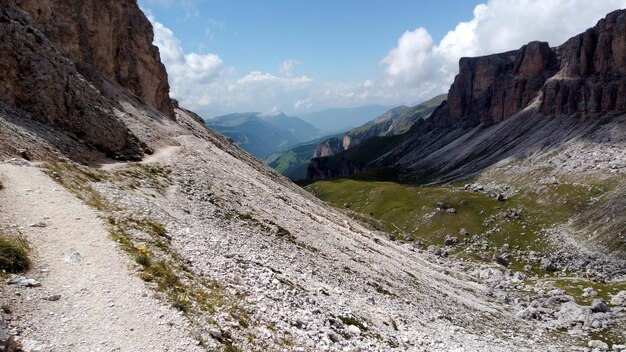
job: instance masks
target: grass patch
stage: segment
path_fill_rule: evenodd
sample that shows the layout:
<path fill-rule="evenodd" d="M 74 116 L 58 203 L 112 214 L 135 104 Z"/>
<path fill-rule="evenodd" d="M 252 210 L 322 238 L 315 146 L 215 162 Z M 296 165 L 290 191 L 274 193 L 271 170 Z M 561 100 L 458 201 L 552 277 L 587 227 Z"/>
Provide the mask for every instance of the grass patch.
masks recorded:
<path fill-rule="evenodd" d="M 104 211 L 114 210 L 112 205 L 105 200 L 98 192 L 91 187 L 91 182 L 101 182 L 107 179 L 108 175 L 106 172 L 73 163 L 65 162 L 51 162 L 42 165 L 43 170 L 54 180 L 72 193 L 88 205 L 99 210 Z"/>
<path fill-rule="evenodd" d="M 349 316 L 338 316 L 337 318 L 342 321 L 343 324 L 348 325 L 352 325 L 357 327 L 361 330 L 363 331 L 367 330 L 366 326 L 359 320 L 357 318 Z"/>
<path fill-rule="evenodd" d="M 609 303 L 612 297 L 621 291 L 626 291 L 626 281 L 618 281 L 598 282 L 585 279 L 573 278 L 552 278 L 547 280 L 540 280 L 544 283 L 555 288 L 561 289 L 575 298 L 577 303 L 581 304 L 590 305 L 594 299 L 600 298 Z M 591 288 L 595 291 L 597 295 L 592 297 L 587 297 L 583 296 L 584 290 L 586 288 Z"/>
<path fill-rule="evenodd" d="M 27 240 L 22 235 L 6 235 L 0 232 L 0 270 L 10 273 L 16 273 L 28 270 L 32 264 L 29 255 L 31 248 Z"/>

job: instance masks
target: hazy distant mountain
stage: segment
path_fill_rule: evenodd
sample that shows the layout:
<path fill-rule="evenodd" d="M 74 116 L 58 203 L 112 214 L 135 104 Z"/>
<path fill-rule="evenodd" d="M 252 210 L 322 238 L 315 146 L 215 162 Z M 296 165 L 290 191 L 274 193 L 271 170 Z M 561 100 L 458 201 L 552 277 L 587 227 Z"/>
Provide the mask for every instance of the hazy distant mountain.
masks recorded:
<path fill-rule="evenodd" d="M 414 123 L 418 120 L 427 118 L 437 106 L 441 104 L 446 98 L 447 94 L 441 94 L 429 100 L 412 107 L 404 106 L 399 106 L 392 109 L 359 127 L 351 129 L 342 136 L 338 136 L 326 140 L 319 144 L 314 153 L 313 158 L 335 155 L 368 139 L 377 136 L 392 136 L 402 134 L 409 130 Z"/>
<path fill-rule="evenodd" d="M 371 120 L 389 110 L 389 107 L 378 105 L 369 105 L 353 108 L 340 108 L 330 109 L 304 114 L 300 114 L 300 118 L 320 130 L 332 132 L 343 131 L 359 126 Z"/>
<path fill-rule="evenodd" d="M 285 150 L 294 145 L 320 137 L 323 134 L 317 129 L 306 122 L 296 117 L 288 116 L 282 113 L 272 115 L 268 115 L 255 112 L 249 112 L 247 113 L 238 113 L 220 116 L 206 121 L 207 125 L 219 132 L 233 139 L 234 142 L 253 155 L 263 160 L 273 153 Z"/>

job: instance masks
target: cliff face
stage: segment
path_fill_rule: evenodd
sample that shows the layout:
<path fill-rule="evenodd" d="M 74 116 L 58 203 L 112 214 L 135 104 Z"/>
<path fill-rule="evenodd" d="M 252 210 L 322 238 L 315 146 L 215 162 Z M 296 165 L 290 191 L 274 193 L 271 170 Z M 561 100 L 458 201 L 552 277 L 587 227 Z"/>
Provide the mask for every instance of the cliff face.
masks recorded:
<path fill-rule="evenodd" d="M 313 157 L 314 158 L 324 157 L 334 155 L 346 149 L 343 147 L 343 140 L 336 137 L 333 137 L 321 143 L 317 146 L 315 151 Z"/>
<path fill-rule="evenodd" d="M 558 68 L 558 59 L 546 42 L 532 42 L 515 51 L 474 58 L 462 58 L 459 63 L 460 71 L 449 91 L 447 104 L 433 115 L 438 127 L 446 127 L 461 123 L 465 125 L 473 125 L 482 124 L 489 125 L 500 122 L 513 115 L 529 104 L 535 98 L 547 79 L 556 73 Z"/>
<path fill-rule="evenodd" d="M 152 44 L 153 38 L 153 31 L 150 23 L 134 0 L 105 1 L 95 0 L 70 0 L 66 1 L 44 0 L 20 0 L 17 5 L 31 15 L 33 25 L 45 34 L 63 55 L 74 62 L 79 72 L 97 86 L 101 87 L 101 77 L 124 87 L 167 116 L 174 117 L 173 105 L 169 97 L 169 87 L 165 68 L 160 60 L 158 48 Z"/>
<path fill-rule="evenodd" d="M 562 59 L 559 74 L 549 81 L 542 89 L 544 99 L 540 110 L 545 113 L 553 115 L 570 114 L 586 114 L 616 112 L 626 112 L 626 11 L 615 11 L 599 21 L 596 26 L 579 35 L 572 38 L 555 50 Z"/>
<path fill-rule="evenodd" d="M 83 146 L 96 149 L 112 157 L 124 159 L 140 159 L 141 153 L 137 139 L 116 116 L 112 104 L 80 74 L 76 70 L 75 66 L 58 52 L 43 34 L 35 29 L 31 24 L 28 15 L 17 7 L 12 0 L 0 0 L 0 117 L 7 116 L 21 124 L 30 120 L 49 126 L 66 135 L 69 140 L 79 141 Z M 9 143 L 9 148 L 13 148 L 16 143 Z M 54 136 L 52 143 L 60 138 Z M 43 135 L 43 133 L 30 133 L 36 135 Z M 83 151 L 73 150 L 77 154 Z"/>
<path fill-rule="evenodd" d="M 626 19 L 626 11 L 616 11 L 609 14 L 594 27 L 570 39 L 560 47 L 550 48 L 547 43 L 532 42 L 515 51 L 473 58 L 461 58 L 459 65 L 459 72 L 449 91 L 448 100 L 433 116 L 437 127 L 450 127 L 461 123 L 466 126 L 489 125 L 503 121 L 527 107 L 535 100 L 539 103 L 535 111 L 547 115 L 563 115 L 620 112 L 626 111 Z"/>

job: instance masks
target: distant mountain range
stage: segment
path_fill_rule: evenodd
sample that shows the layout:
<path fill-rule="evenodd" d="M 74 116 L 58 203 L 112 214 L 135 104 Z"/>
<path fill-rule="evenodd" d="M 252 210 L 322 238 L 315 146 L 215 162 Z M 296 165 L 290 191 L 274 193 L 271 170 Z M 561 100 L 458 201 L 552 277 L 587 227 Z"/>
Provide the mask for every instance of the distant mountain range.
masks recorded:
<path fill-rule="evenodd" d="M 434 109 L 446 99 L 446 93 L 432 98 L 429 100 L 412 107 L 404 106 L 399 106 L 392 109 L 359 127 L 351 129 L 343 135 L 328 139 L 319 144 L 314 153 L 315 158 L 334 155 L 354 146 L 370 138 L 378 136 L 394 136 L 402 134 L 408 131 L 417 120 L 428 118 Z"/>
<path fill-rule="evenodd" d="M 351 108 L 341 108 L 329 109 L 310 113 L 300 114 L 299 117 L 320 130 L 332 133 L 342 132 L 361 125 L 388 111 L 391 107 L 379 105 L 368 105 L 364 106 Z"/>
<path fill-rule="evenodd" d="M 239 146 L 253 155 L 262 160 L 275 153 L 284 151 L 295 145 L 321 137 L 323 133 L 312 125 L 296 117 L 288 116 L 282 113 L 272 115 L 255 112 L 238 113 L 220 116 L 206 121 L 208 126 L 229 137 Z"/>
<path fill-rule="evenodd" d="M 343 133 L 338 133 L 313 140 L 297 145 L 278 156 L 268 161 L 268 165 L 294 181 L 306 178 L 307 166 L 313 157 L 327 156 L 342 152 L 346 149 L 374 136 L 390 136 L 407 132 L 416 120 L 428 117 L 435 107 L 445 100 L 446 95 L 444 94 L 433 98 L 428 101 L 413 107 L 401 106 L 392 109 L 360 126 Z M 335 109 L 338 111 L 343 109 Z"/>

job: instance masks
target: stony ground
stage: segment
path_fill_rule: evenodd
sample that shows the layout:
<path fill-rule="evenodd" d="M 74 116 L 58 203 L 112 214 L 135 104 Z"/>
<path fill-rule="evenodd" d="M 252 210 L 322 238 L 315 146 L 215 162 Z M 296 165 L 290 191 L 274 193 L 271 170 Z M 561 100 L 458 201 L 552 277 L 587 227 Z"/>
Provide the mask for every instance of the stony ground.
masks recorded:
<path fill-rule="evenodd" d="M 140 138 L 148 140 L 157 152 L 140 164 L 107 164 L 94 169 L 67 164 L 49 164 L 42 167 L 50 178 L 34 168 L 3 165 L 1 171 L 9 182 L 0 193 L 4 224 L 14 225 L 32 241 L 37 252 L 35 269 L 26 274 L 42 283 L 39 288 L 3 287 L 15 309 L 10 323 L 23 341 L 36 341 L 45 346 L 102 346 L 100 350 L 113 350 L 118 346 L 139 346 L 120 350 L 191 350 L 193 344 L 208 350 L 247 351 L 388 351 L 493 351 L 570 350 L 577 346 L 585 350 L 588 340 L 548 331 L 544 326 L 515 315 L 525 304 L 514 307 L 494 287 L 494 277 L 513 286 L 520 280 L 497 266 L 477 267 L 472 263 L 448 259 L 393 240 L 386 233 L 372 232 L 260 164 L 226 140 L 208 131 L 181 110 L 177 122 L 161 121 L 157 130 L 147 114 L 128 104 L 120 114 Z M 51 232 L 60 237 L 54 246 L 47 244 Z M 65 190 L 63 186 L 92 207 L 87 207 Z M 43 300 L 59 293 L 59 301 Z M 28 227 L 42 221 L 46 227 Z M 85 308 L 90 314 L 78 314 Z"/>
<path fill-rule="evenodd" d="M 179 314 L 160 301 L 153 298 L 153 294 L 135 274 L 134 264 L 117 247 L 109 237 L 107 226 L 96 210 L 90 208 L 35 167 L 30 167 L 25 161 L 22 166 L 6 163 L 0 165 L 4 188 L 0 195 L 0 221 L 4 231 L 20 232 L 28 238 L 34 249 L 35 265 L 27 276 L 39 283 L 40 287 L 25 287 L 17 285 L 2 286 L 2 304 L 12 311 L 9 317 L 13 332 L 26 349 L 32 351 L 193 351 L 195 343 L 188 334 L 188 322 Z"/>

